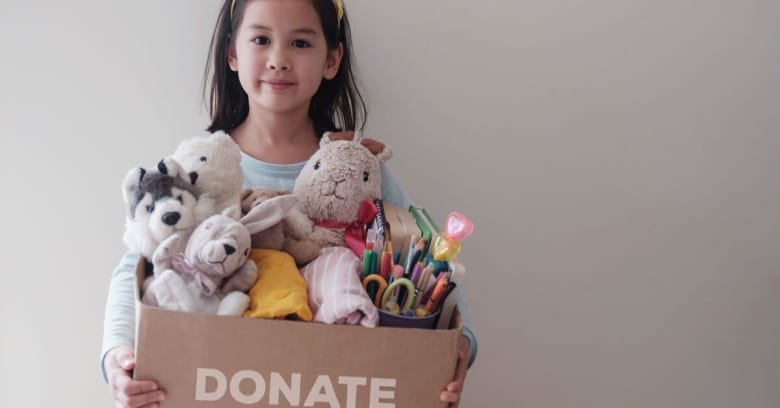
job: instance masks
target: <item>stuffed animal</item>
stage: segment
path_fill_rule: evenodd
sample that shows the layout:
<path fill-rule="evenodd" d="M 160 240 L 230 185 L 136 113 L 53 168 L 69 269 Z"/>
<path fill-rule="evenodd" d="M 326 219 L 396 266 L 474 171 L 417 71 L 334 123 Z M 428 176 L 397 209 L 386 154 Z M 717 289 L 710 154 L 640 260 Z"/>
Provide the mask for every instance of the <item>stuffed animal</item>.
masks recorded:
<path fill-rule="evenodd" d="M 285 219 L 285 248 L 297 260 L 310 256 L 309 251 L 316 249 L 314 260 L 306 265 L 301 271 L 308 285 L 310 306 L 314 314 L 314 321 L 329 323 L 358 324 L 371 327 L 378 323 L 378 311 L 361 286 L 359 260 L 365 246 L 365 226 L 373 221 L 376 211 L 373 200 L 381 197 L 381 163 L 390 158 L 391 152 L 387 147 L 375 154 L 358 140 L 331 140 L 330 134 L 324 134 L 320 146 L 296 179 L 293 192 L 299 201 L 300 212 L 292 211 Z"/>
<path fill-rule="evenodd" d="M 190 235 L 184 253 L 174 251 L 180 247 L 181 236 L 175 234 L 162 243 L 153 256 L 155 275 L 147 285 L 142 299 L 144 303 L 169 309 L 200 313 L 239 316 L 249 307 L 249 298 L 246 293 L 258 278 L 255 262 L 247 262 L 250 254 L 250 234 L 259 232 L 277 223 L 297 201 L 295 197 L 289 195 L 272 198 L 253 208 L 246 216 L 242 217 L 239 206 L 233 206 L 205 220 Z"/>
<path fill-rule="evenodd" d="M 252 234 L 252 248 L 268 249 L 275 250 L 283 250 L 285 239 L 283 225 L 282 221 L 260 233 L 256 234 Z M 240 203 L 242 212 L 246 214 L 254 207 L 267 200 L 274 197 L 291 194 L 291 192 L 284 190 L 265 188 L 251 188 L 243 190 Z M 293 209 L 291 212 L 297 210 Z"/>
<path fill-rule="evenodd" d="M 283 318 L 307 321 L 311 321 L 313 316 L 308 304 L 307 286 L 305 281 L 301 275 L 294 258 L 282 250 L 285 242 L 282 221 L 259 233 L 254 233 L 251 237 L 252 249 L 250 257 L 258 266 L 258 279 L 251 289 L 249 294 L 251 299 L 250 307 L 244 312 L 243 317 L 268 318 Z M 263 188 L 245 189 L 242 195 L 241 206 L 242 212 L 248 213 L 256 206 L 261 204 L 272 198 L 291 194 L 289 191 Z"/>
<path fill-rule="evenodd" d="M 253 248 L 250 254 L 250 260 L 257 265 L 258 279 L 249 291 L 250 305 L 244 313 L 243 317 L 286 319 L 311 321 L 313 317 L 308 300 L 308 291 L 307 284 L 296 265 L 295 261 L 289 254 L 277 250 Z"/>
<path fill-rule="evenodd" d="M 336 230 L 318 229 L 308 213 L 303 209 L 296 207 L 287 214 L 281 223 L 260 234 L 252 236 L 253 248 L 262 248 L 280 250 L 284 251 L 292 255 L 298 265 L 305 265 L 320 255 L 321 248 L 328 246 L 343 246 L 346 242 L 342 240 L 343 234 Z M 347 131 L 325 133 L 321 145 L 339 141 L 356 142 L 374 156 L 381 162 L 390 158 L 391 152 L 381 142 L 368 138 L 361 138 L 357 141 L 355 132 Z M 241 199 L 241 210 L 245 213 L 254 206 L 269 198 L 289 193 L 289 191 L 266 188 L 250 188 L 243 191 Z M 368 170 L 380 176 L 376 179 L 372 178 L 367 196 L 379 196 L 381 192 L 381 177 L 379 166 L 374 166 Z M 367 219 L 374 210 L 371 205 L 360 203 L 367 212 L 358 218 Z M 356 149 L 362 154 L 356 157 L 358 161 L 374 161 L 370 156 L 366 156 L 364 149 Z M 299 186 L 299 193 L 305 192 L 303 186 L 304 182 L 300 176 L 295 183 Z M 315 230 L 325 238 L 310 235 Z M 320 201 L 316 196 L 311 200 Z M 330 154 L 318 152 L 324 156 Z M 342 158 L 335 158 L 335 162 Z M 361 250 L 358 256 L 363 255 Z M 348 208 L 347 213 L 352 211 Z"/>
<path fill-rule="evenodd" d="M 131 169 L 124 178 L 122 185 L 123 198 L 128 209 L 123 240 L 130 250 L 139 253 L 150 261 L 160 243 L 175 233 L 187 235 L 203 220 L 214 213 L 214 202 L 207 198 L 202 197 L 199 191 L 192 183 L 191 178 L 175 160 L 165 159 L 158 163 L 157 169 L 148 171 L 141 167 Z"/>
<path fill-rule="evenodd" d="M 207 136 L 192 137 L 181 142 L 171 157 L 182 165 L 184 170 L 193 177 L 192 183 L 198 188 L 203 196 L 215 202 L 216 214 L 231 206 L 239 204 L 242 190 L 243 175 L 240 163 L 241 159 L 240 149 L 230 136 L 220 131 Z"/>
<path fill-rule="evenodd" d="M 382 145 L 382 150 L 375 154 L 358 140 L 332 140 L 327 132 L 321 139 L 320 148 L 309 160 L 296 179 L 293 192 L 299 200 L 300 211 L 292 211 L 285 219 L 285 249 L 297 260 L 310 260 L 317 256 L 319 249 L 331 246 L 349 246 L 360 258 L 365 244 L 365 226 L 373 221 L 376 211 L 373 200 L 381 197 L 381 163 L 389 159 L 392 154 L 389 148 Z"/>

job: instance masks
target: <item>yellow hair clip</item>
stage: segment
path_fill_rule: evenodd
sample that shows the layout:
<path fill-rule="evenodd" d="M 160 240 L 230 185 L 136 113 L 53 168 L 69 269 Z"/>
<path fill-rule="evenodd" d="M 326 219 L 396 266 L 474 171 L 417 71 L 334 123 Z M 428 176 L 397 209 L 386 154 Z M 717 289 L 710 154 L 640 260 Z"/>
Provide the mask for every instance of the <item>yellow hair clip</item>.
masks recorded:
<path fill-rule="evenodd" d="M 344 14 L 344 10 L 342 0 L 333 0 L 333 3 L 336 8 L 337 12 L 337 23 L 340 29 L 340 24 L 342 20 Z"/>
<path fill-rule="evenodd" d="M 332 0 L 335 7 L 336 7 L 337 13 L 337 21 L 339 28 L 344 14 L 344 10 L 342 0 Z M 233 18 L 236 2 L 236 0 L 232 0 L 230 10 L 230 17 Z"/>

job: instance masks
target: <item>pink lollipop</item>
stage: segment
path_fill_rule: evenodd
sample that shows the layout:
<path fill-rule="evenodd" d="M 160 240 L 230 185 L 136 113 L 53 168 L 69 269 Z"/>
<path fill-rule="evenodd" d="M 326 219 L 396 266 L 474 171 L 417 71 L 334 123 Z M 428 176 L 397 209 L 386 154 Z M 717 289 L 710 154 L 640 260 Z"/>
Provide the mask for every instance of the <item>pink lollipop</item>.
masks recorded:
<path fill-rule="evenodd" d="M 463 215 L 457 212 L 451 212 L 446 219 L 445 230 L 437 235 L 434 241 L 433 248 L 434 259 L 436 260 L 448 262 L 454 258 L 460 251 L 461 247 L 460 242 L 470 236 L 473 231 L 474 227 L 473 223 Z"/>

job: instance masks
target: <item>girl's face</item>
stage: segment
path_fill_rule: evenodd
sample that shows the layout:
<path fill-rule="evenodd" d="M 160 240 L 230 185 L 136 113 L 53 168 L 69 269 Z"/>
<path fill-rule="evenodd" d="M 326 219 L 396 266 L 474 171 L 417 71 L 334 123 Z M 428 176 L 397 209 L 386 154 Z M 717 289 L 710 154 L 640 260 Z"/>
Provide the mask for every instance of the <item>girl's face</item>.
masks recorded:
<path fill-rule="evenodd" d="M 335 51 L 328 49 L 318 14 L 310 0 L 253 0 L 246 4 L 242 20 L 236 32 L 228 54 L 228 66 L 237 73 L 242 87 L 248 95 L 251 110 L 258 109 L 281 113 L 303 110 L 308 111 L 309 103 L 323 79 L 333 79 L 337 73 L 343 52 L 341 44 Z"/>

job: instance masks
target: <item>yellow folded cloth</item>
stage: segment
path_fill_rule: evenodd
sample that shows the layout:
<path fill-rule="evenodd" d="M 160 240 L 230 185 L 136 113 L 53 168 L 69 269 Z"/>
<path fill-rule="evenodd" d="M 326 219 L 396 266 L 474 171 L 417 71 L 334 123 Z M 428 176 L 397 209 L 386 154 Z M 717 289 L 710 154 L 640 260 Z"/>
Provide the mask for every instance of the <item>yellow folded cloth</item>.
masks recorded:
<path fill-rule="evenodd" d="M 285 252 L 266 249 L 252 249 L 250 257 L 257 265 L 258 277 L 256 282 L 250 290 L 249 295 L 251 299 L 250 307 L 244 312 L 243 317 L 266 318 L 288 318 L 291 314 L 304 321 L 311 321 L 313 317 L 312 311 L 309 307 L 306 282 L 300 273 L 293 258 Z"/>

